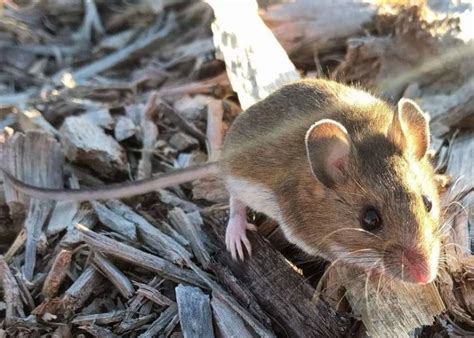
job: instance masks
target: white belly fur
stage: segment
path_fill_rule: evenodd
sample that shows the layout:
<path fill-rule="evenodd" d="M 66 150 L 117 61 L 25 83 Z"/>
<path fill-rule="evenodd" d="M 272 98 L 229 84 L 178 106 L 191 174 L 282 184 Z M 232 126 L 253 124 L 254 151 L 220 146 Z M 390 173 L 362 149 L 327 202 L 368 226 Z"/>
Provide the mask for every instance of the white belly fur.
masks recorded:
<path fill-rule="evenodd" d="M 294 236 L 289 227 L 283 225 L 284 221 L 281 209 L 273 192 L 269 189 L 260 184 L 248 181 L 244 179 L 231 176 L 226 176 L 226 182 L 227 188 L 230 194 L 241 201 L 250 208 L 258 212 L 262 213 L 278 222 L 287 240 L 301 248 L 307 253 L 313 255 L 321 254 L 314 248 L 309 246 L 301 240 Z"/>
<path fill-rule="evenodd" d="M 227 187 L 231 195 L 237 198 L 250 208 L 256 211 L 264 214 L 272 218 L 278 222 L 282 222 L 281 211 L 278 205 L 276 198 L 271 190 L 260 184 L 248 181 L 244 179 L 228 176 L 226 180 Z"/>

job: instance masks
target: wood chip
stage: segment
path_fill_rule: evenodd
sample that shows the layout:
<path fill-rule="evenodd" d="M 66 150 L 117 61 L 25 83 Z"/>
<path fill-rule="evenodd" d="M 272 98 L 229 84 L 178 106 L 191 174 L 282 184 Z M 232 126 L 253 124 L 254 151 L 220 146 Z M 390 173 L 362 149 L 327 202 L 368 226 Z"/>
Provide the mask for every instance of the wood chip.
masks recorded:
<path fill-rule="evenodd" d="M 189 283 L 194 285 L 203 286 L 203 284 L 192 272 L 177 267 L 171 263 L 165 260 L 132 247 L 91 231 L 84 227 L 80 227 L 81 235 L 84 241 L 93 248 L 106 254 L 137 265 L 154 272 L 166 278 L 177 281 Z"/>
<path fill-rule="evenodd" d="M 235 337 L 250 338 L 254 336 L 254 333 L 248 330 L 243 321 L 236 313 L 217 297 L 213 297 L 211 301 L 212 309 L 219 334 L 223 337 Z"/>
<path fill-rule="evenodd" d="M 213 338 L 214 336 L 209 296 L 204 294 L 199 288 L 188 286 L 180 285 L 176 289 L 176 295 L 181 328 L 182 329 L 184 338 L 201 337 L 208 337 Z"/>
<path fill-rule="evenodd" d="M 49 298 L 56 296 L 67 273 L 72 259 L 72 252 L 66 249 L 62 249 L 56 256 L 53 261 L 52 266 L 46 278 L 41 292 L 44 297 Z"/>
<path fill-rule="evenodd" d="M 68 117 L 65 121 L 60 130 L 62 136 L 61 141 L 66 153 L 67 158 L 71 161 L 85 165 L 94 171 L 102 177 L 107 177 L 119 174 L 123 174 L 127 170 L 126 161 L 126 154 L 120 145 L 111 137 L 107 135 L 102 129 L 85 117 Z"/>
<path fill-rule="evenodd" d="M 130 281 L 114 264 L 97 252 L 94 252 L 94 264 L 103 275 L 119 290 L 123 297 L 127 298 L 127 299 L 132 297 L 135 291 Z"/>
<path fill-rule="evenodd" d="M 24 317 L 25 315 L 22 302 L 20 296 L 20 291 L 17 283 L 8 265 L 2 256 L 0 256 L 0 269 L 1 283 L 4 295 L 4 299 L 6 304 L 6 308 L 5 321 L 8 326 L 15 317 Z"/>
<path fill-rule="evenodd" d="M 175 208 L 169 212 L 169 217 L 170 221 L 175 228 L 190 242 L 194 254 L 204 268 L 206 268 L 209 266 L 211 259 L 209 254 L 208 249 L 205 245 L 205 236 L 203 231 L 201 227 L 197 224 L 193 224 L 189 217 L 185 214 L 183 210 L 179 208 Z"/>

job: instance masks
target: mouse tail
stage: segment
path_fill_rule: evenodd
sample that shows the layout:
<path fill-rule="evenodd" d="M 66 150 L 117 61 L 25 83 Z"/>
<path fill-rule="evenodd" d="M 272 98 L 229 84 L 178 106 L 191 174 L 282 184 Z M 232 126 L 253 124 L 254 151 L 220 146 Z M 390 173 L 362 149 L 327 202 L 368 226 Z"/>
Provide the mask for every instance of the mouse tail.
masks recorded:
<path fill-rule="evenodd" d="M 16 190 L 33 198 L 61 201 L 73 201 L 78 202 L 92 200 L 101 200 L 118 199 L 142 194 L 200 179 L 212 175 L 219 173 L 219 167 L 217 162 L 211 162 L 203 165 L 199 165 L 162 174 L 152 178 L 136 181 L 109 185 L 95 189 L 79 189 L 73 190 L 42 188 L 28 184 L 17 179 L 5 170 L 1 169 L 4 175 L 5 180 Z"/>

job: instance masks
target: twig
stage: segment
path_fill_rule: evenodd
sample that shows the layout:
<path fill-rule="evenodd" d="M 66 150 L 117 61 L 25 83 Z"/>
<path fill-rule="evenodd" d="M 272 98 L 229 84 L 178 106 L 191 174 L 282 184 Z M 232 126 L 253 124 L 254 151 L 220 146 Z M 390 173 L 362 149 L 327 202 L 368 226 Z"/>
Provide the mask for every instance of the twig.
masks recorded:
<path fill-rule="evenodd" d="M 105 277 L 111 281 L 113 285 L 117 288 L 122 295 L 127 299 L 132 297 L 135 291 L 129 279 L 114 265 L 108 260 L 99 253 L 95 251 L 94 256 L 94 264 Z"/>

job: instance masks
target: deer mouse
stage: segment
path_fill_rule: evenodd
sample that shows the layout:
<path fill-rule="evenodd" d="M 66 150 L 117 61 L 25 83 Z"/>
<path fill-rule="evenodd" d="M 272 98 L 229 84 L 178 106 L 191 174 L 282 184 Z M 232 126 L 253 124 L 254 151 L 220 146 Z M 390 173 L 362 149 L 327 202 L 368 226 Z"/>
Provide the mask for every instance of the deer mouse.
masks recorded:
<path fill-rule="evenodd" d="M 440 202 L 433 169 L 426 154 L 429 146 L 429 127 L 427 118 L 415 102 L 407 99 L 400 100 L 396 109 L 365 91 L 327 80 L 318 79 L 299 81 L 285 86 L 240 114 L 229 130 L 218 162 L 165 174 L 152 179 L 116 185 L 96 190 L 53 190 L 34 187 L 17 180 L 5 172 L 5 176 L 19 191 L 38 198 L 76 201 L 118 198 L 139 194 L 217 173 L 222 176 L 230 193 L 230 215 L 226 232 L 226 244 L 233 257 L 244 258 L 244 247 L 250 255 L 251 248 L 245 232 L 256 228 L 246 220 L 246 207 L 265 214 L 277 221 L 287 239 L 308 254 L 321 256 L 331 261 L 338 260 L 366 269 L 375 269 L 387 275 L 410 283 L 425 284 L 434 280 L 437 274 L 441 243 L 439 230 Z"/>

